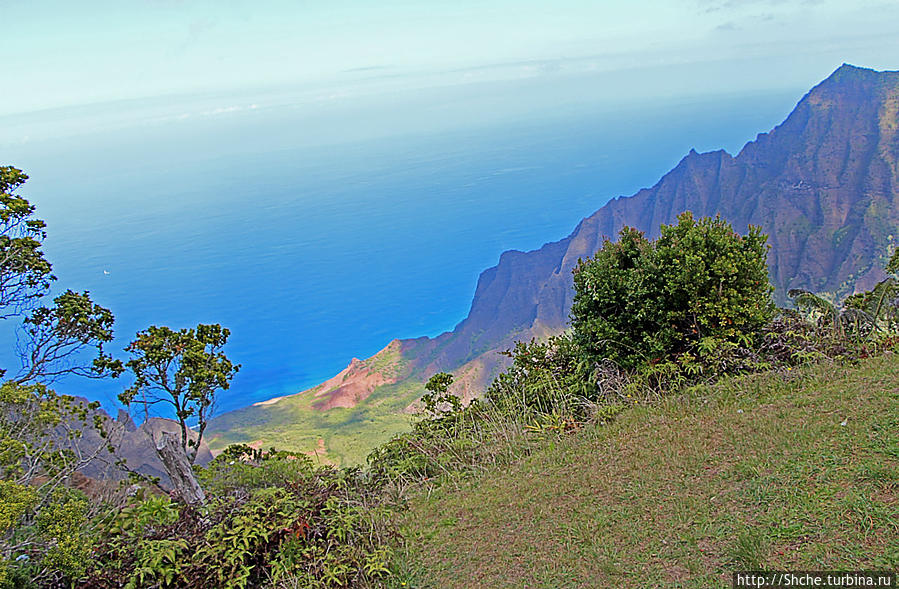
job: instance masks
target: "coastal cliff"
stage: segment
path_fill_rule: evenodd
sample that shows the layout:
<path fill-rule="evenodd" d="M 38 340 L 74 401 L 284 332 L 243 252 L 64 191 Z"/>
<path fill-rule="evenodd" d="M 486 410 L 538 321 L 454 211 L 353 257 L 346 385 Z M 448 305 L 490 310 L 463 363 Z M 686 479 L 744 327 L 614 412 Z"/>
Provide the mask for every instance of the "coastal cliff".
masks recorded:
<path fill-rule="evenodd" d="M 336 407 L 349 408 L 365 402 L 380 389 L 402 392 L 406 412 L 422 391 L 420 384 L 437 371 L 455 372 L 454 392 L 468 399 L 478 394 L 504 366 L 507 359 L 499 353 L 518 341 L 541 337 L 564 330 L 572 298 L 572 270 L 580 259 L 590 257 L 606 239 L 614 239 L 622 226 L 632 226 L 655 238 L 661 224 L 670 224 L 681 211 L 690 210 L 697 216 L 723 216 L 741 233 L 750 225 L 759 225 L 769 236 L 769 270 L 778 303 L 784 304 L 788 289 L 799 288 L 841 296 L 870 287 L 885 276 L 881 269 L 899 231 L 899 72 L 880 72 L 845 64 L 806 94 L 782 124 L 745 145 L 735 157 L 724 151 L 701 153 L 692 150 L 652 187 L 611 201 L 580 222 L 569 236 L 530 252 L 509 251 L 502 254 L 497 265 L 481 273 L 468 316 L 451 331 L 434 338 L 396 340 L 368 361 L 355 361 L 334 379 L 297 395 L 310 397 L 313 411 L 327 411 Z M 218 436 L 218 443 L 241 438 L 241 428 L 263 428 L 266 417 L 250 408 L 241 411 L 239 423 L 225 415 L 214 421 L 209 429 Z M 266 406 L 275 410 L 280 400 Z"/>

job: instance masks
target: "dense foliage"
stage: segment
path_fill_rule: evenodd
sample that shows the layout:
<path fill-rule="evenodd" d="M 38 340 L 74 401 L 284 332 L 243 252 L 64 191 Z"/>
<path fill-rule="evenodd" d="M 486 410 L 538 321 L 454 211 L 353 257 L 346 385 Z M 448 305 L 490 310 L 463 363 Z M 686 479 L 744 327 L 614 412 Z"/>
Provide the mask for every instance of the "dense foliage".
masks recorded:
<path fill-rule="evenodd" d="M 94 426 L 90 419 L 91 412 L 96 406 L 82 403 L 71 397 L 59 395 L 41 384 L 27 385 L 8 380 L 0 388 L 0 464 L 3 473 L 0 482 L 0 546 L 3 556 L 0 566 L 0 586 L 23 586 L 25 580 L 48 583 L 63 577 L 78 577 L 84 572 L 90 547 L 86 534 L 89 506 L 85 495 L 71 486 L 71 476 L 90 462 L 103 450 L 103 444 L 91 447 L 76 443 L 86 429 Z"/>
<path fill-rule="evenodd" d="M 245 446 L 233 446 L 200 471 L 200 478 L 212 498 L 204 507 L 171 502 L 167 497 L 136 497 L 125 507 L 100 521 L 100 540 L 96 548 L 97 564 L 86 573 L 85 587 L 233 587 L 284 586 L 317 588 L 350 586 L 387 575 L 390 553 L 385 518 L 370 487 L 366 487 L 356 470 L 315 469 L 307 456 L 283 452 L 261 452 Z"/>
<path fill-rule="evenodd" d="M 740 236 L 722 219 L 703 218 L 696 222 L 688 211 L 679 216 L 677 225 L 662 226 L 660 239 L 650 242 L 642 233 L 630 228 L 623 228 L 616 243 L 607 240 L 592 259 L 580 262 L 574 273 L 575 295 L 571 311 L 571 322 L 575 342 L 587 359 L 594 361 L 611 360 L 626 370 L 665 359 L 673 354 L 689 350 L 704 338 L 733 342 L 743 342 L 772 318 L 774 309 L 767 274 L 765 237 L 758 228 L 751 228 L 747 236 Z"/>
<path fill-rule="evenodd" d="M 29 177 L 14 167 L 4 166 L 0 168 L 0 317 L 6 318 L 15 316 L 46 293 L 55 277 L 51 273 L 51 266 L 41 249 L 45 233 L 46 222 L 34 217 L 35 207 L 26 199 L 15 192 Z"/>

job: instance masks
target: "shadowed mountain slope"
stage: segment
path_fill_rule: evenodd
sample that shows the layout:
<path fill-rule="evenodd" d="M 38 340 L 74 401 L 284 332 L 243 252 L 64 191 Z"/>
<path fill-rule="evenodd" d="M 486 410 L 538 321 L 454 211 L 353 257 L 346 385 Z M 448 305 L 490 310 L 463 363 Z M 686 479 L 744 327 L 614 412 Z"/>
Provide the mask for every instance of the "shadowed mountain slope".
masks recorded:
<path fill-rule="evenodd" d="M 568 237 L 531 252 L 507 251 L 496 266 L 482 272 L 468 316 L 453 330 L 437 337 L 394 341 L 389 346 L 402 357 L 402 370 L 392 370 L 390 385 L 410 379 L 422 381 L 437 371 L 456 371 L 458 394 L 476 395 L 504 364 L 505 358 L 497 353 L 515 342 L 560 331 L 565 327 L 572 298 L 572 270 L 579 259 L 591 256 L 606 238 L 614 238 L 623 226 L 632 226 L 656 238 L 660 224 L 670 224 L 681 211 L 690 210 L 697 216 L 722 215 L 741 233 L 751 224 L 761 226 L 770 237 L 769 270 L 780 304 L 791 287 L 844 295 L 870 287 L 884 276 L 881 269 L 899 230 L 899 72 L 880 72 L 844 64 L 805 96 L 781 125 L 746 144 L 736 157 L 722 151 L 704 153 L 690 152 L 654 186 L 630 196 L 614 199 L 580 223 Z M 231 420 L 224 418 L 213 424 L 213 430 L 225 433 Z M 389 382 L 355 370 L 356 376 L 370 383 Z M 241 423 L 263 423 L 243 411 Z M 365 395 L 355 391 L 353 398 L 365 399 L 379 386 L 374 384 Z M 327 393 L 316 386 L 314 395 Z"/>
<path fill-rule="evenodd" d="M 808 93 L 783 124 L 746 145 L 735 158 L 722 150 L 703 154 L 692 151 L 653 187 L 610 202 L 580 223 L 570 236 L 531 252 L 505 252 L 496 266 L 482 273 L 468 317 L 451 333 L 416 344 L 433 351 L 434 368 L 446 369 L 468 361 L 516 334 L 525 338 L 564 327 L 573 295 L 571 272 L 579 258 L 590 257 L 601 245 L 604 238 L 614 238 L 625 224 L 646 232 L 650 237 L 658 237 L 659 225 L 672 223 L 678 213 L 690 209 L 696 216 L 721 215 L 743 233 L 750 224 L 761 226 L 770 236 L 769 270 L 780 303 L 790 287 L 847 294 L 857 288 L 868 288 L 884 277 L 881 270 L 890 243 L 899 229 L 899 133 L 899 72 L 878 72 L 845 65 Z"/>

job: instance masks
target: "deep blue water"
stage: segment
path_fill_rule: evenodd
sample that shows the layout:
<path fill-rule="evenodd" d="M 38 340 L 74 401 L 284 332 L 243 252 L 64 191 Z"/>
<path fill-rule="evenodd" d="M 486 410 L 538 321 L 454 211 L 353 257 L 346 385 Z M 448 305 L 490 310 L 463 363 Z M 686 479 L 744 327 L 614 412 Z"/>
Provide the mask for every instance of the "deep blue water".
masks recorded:
<path fill-rule="evenodd" d="M 312 145 L 303 140 L 303 128 L 290 112 L 246 113 L 219 120 L 84 133 L 5 150 L 1 163 L 21 166 L 33 177 L 21 192 L 38 206 L 38 215 L 48 221 L 46 252 L 55 265 L 59 287 L 86 290 L 116 314 L 118 339 L 110 349 L 118 354 L 136 331 L 154 323 L 179 328 L 203 322 L 219 322 L 233 331 L 226 353 L 243 366 L 231 389 L 219 398 L 220 411 L 310 387 L 340 371 L 352 357 L 368 358 L 394 338 L 436 335 L 451 328 L 466 315 L 480 271 L 494 265 L 504 249 L 530 250 L 569 234 L 579 220 L 612 198 L 653 184 L 690 150 L 736 149 L 781 121 L 801 96 L 782 92 L 766 95 L 710 97 L 706 99 L 579 107 L 497 122 Z M 108 407 L 127 381 L 115 382 L 62 381 L 57 389 L 98 399 Z M 6 366 L 16 363 L 9 345 L 0 358 Z"/>

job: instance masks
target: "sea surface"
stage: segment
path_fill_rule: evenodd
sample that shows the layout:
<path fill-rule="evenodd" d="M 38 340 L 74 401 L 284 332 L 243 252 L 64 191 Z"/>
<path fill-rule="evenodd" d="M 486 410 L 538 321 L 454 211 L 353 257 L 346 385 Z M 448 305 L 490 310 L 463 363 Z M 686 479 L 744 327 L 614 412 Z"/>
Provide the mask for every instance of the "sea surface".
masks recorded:
<path fill-rule="evenodd" d="M 73 132 L 3 147 L 0 164 L 22 167 L 32 178 L 20 192 L 38 206 L 38 216 L 48 222 L 46 249 L 62 289 L 89 290 L 94 299 L 115 312 L 117 340 L 107 349 L 118 355 L 137 331 L 153 324 L 181 328 L 205 322 L 221 323 L 233 333 L 225 351 L 241 368 L 230 389 L 219 396 L 218 412 L 309 388 L 343 369 L 353 357 L 368 358 L 396 338 L 435 336 L 454 327 L 467 313 L 480 272 L 495 264 L 504 249 L 530 250 L 568 235 L 579 221 L 613 198 L 652 185 L 692 148 L 702 151 L 723 148 L 735 154 L 743 144 L 782 121 L 801 96 L 796 92 L 780 91 L 755 95 L 727 95 L 572 106 L 444 125 L 324 139 L 319 129 L 313 142 L 305 131 L 308 121 L 289 108 L 245 109 L 142 126 L 121 125 L 94 132 Z M 64 380 L 56 385 L 59 391 L 98 399 L 110 410 L 129 379 L 117 381 Z M 6 321 L 0 362 L 15 369 L 12 320 Z"/>

